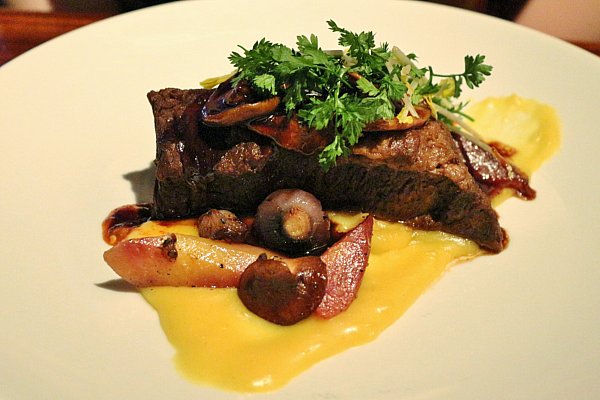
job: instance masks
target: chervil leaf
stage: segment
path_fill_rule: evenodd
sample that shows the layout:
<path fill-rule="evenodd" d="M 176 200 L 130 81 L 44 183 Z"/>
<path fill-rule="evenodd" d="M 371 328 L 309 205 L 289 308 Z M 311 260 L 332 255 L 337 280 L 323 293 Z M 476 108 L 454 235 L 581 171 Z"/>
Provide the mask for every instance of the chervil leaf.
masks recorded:
<path fill-rule="evenodd" d="M 430 78 L 437 77 L 446 77 L 454 79 L 455 83 L 455 92 L 454 97 L 459 97 L 462 92 L 462 82 L 466 83 L 467 87 L 471 89 L 477 87 L 484 82 L 485 78 L 491 74 L 493 67 L 484 63 L 485 59 L 485 56 L 479 54 L 474 57 L 469 55 L 465 56 L 464 60 L 465 68 L 463 74 L 440 74 L 434 73 L 430 66 Z"/>
<path fill-rule="evenodd" d="M 370 81 L 363 77 L 361 77 L 361 78 L 357 80 L 356 84 L 359 89 L 364 93 L 371 96 L 375 96 L 379 94 L 380 90 L 374 85 Z"/>
<path fill-rule="evenodd" d="M 394 74 L 387 75 L 382 78 L 380 82 L 380 91 L 385 93 L 385 94 L 390 101 L 400 101 L 403 97 L 407 91 L 407 86 L 402 82 L 398 79 L 394 78 L 398 76 L 395 72 Z"/>
<path fill-rule="evenodd" d="M 331 31 L 341 33 L 338 42 L 341 46 L 348 46 L 350 55 L 362 55 L 366 54 L 375 47 L 374 32 L 368 32 L 354 33 L 338 26 L 333 20 L 327 21 Z"/>
<path fill-rule="evenodd" d="M 297 39 L 298 52 L 305 58 L 309 59 L 313 65 L 317 65 L 328 66 L 332 65 L 332 61 L 331 57 L 322 50 L 319 46 L 318 42 L 318 38 L 313 34 L 309 38 L 305 36 L 298 36 Z"/>
<path fill-rule="evenodd" d="M 379 119 L 390 119 L 397 115 L 405 115 L 417 104 L 443 107 L 447 111 L 463 117 L 463 103 L 454 106 L 449 98 L 459 96 L 463 82 L 470 88 L 478 87 L 491 72 L 492 67 L 484 63 L 485 57 L 481 55 L 464 57 L 465 69 L 463 73 L 444 75 L 435 73 L 431 67 L 420 68 L 415 65 L 417 58 L 413 53 L 405 54 L 397 48 L 390 49 L 387 43 L 376 46 L 374 33 L 370 31 L 356 33 L 341 27 L 331 19 L 327 24 L 332 32 L 339 34 L 338 43 L 347 50 L 334 52 L 322 50 L 316 35 L 298 35 L 296 42 L 297 50 L 263 39 L 259 40 L 249 49 L 240 46 L 240 51 L 232 52 L 229 59 L 238 72 L 233 79 L 234 85 L 243 80 L 254 86 L 256 96 L 280 96 L 283 110 L 289 115 L 297 114 L 301 122 L 311 128 L 319 130 L 331 130 L 334 135 L 332 140 L 319 155 L 319 162 L 326 169 L 334 165 L 338 157 L 347 156 L 360 138 L 365 125 Z M 438 82 L 436 78 L 445 78 Z"/>
<path fill-rule="evenodd" d="M 253 82 L 257 88 L 264 90 L 268 92 L 273 95 L 276 95 L 275 77 L 270 74 L 262 74 L 254 77 Z"/>
<path fill-rule="evenodd" d="M 325 129 L 336 116 L 336 101 L 334 97 L 329 97 L 325 99 L 311 99 L 310 103 L 298 111 L 298 116 L 310 126 L 318 130 Z"/>
<path fill-rule="evenodd" d="M 479 54 L 474 57 L 467 55 L 464 60 L 465 64 L 465 71 L 463 74 L 466 83 L 469 88 L 478 87 L 485 79 L 485 77 L 490 75 L 493 67 L 489 65 L 484 64 L 485 56 Z"/>
<path fill-rule="evenodd" d="M 326 146 L 323 150 L 319 155 L 319 162 L 324 169 L 327 170 L 336 163 L 337 158 L 342 156 L 348 153 L 349 151 L 344 142 L 342 141 L 340 136 L 335 136 L 332 142 Z"/>

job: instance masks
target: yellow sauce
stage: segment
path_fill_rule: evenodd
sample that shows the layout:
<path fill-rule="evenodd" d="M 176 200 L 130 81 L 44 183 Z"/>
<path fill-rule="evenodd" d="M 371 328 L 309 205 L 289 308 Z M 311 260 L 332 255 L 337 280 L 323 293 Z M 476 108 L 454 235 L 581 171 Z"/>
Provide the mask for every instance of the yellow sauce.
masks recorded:
<path fill-rule="evenodd" d="M 482 136 L 487 141 L 496 140 L 516 148 L 518 151 L 510 160 L 529 176 L 558 150 L 560 143 L 560 120 L 555 110 L 551 107 L 533 100 L 522 98 L 516 95 L 506 97 L 486 99 L 474 105 L 466 112 L 476 120 L 471 124 Z"/>
<path fill-rule="evenodd" d="M 510 159 L 518 167 L 530 177 L 537 169 L 557 151 L 560 145 L 561 127 L 559 118 L 555 110 L 549 106 L 530 99 L 525 99 L 515 95 L 504 97 L 486 99 L 474 105 L 466 112 L 476 120 L 471 124 L 487 142 L 495 140 L 511 146 L 519 151 Z M 494 198 L 492 205 L 496 206 L 512 195 L 512 191 L 507 190 Z"/>
<path fill-rule="evenodd" d="M 280 388 L 296 376 L 319 361 L 350 348 L 373 340 L 387 327 L 399 318 L 411 304 L 455 262 L 477 256 L 482 253 L 474 243 L 445 233 L 416 231 L 397 223 L 376 221 L 369 264 L 357 298 L 348 310 L 330 320 L 323 320 L 313 317 L 289 327 L 281 327 L 262 320 L 246 310 L 238 299 L 235 289 L 181 288 L 150 288 L 142 290 L 143 297 L 158 311 L 161 324 L 169 340 L 176 349 L 175 362 L 179 370 L 190 380 L 228 390 L 242 392 L 268 391 Z M 558 118 L 551 108 L 533 101 L 512 97 L 487 100 L 473 107 L 470 112 L 477 120 L 476 128 L 488 139 L 503 141 L 519 150 L 513 161 L 527 173 L 531 173 L 558 148 L 560 135 Z M 148 224 L 134 235 L 139 236 L 151 236 L 170 231 L 193 234 L 193 226 L 162 226 Z M 360 217 L 332 213 L 331 218 L 349 228 L 357 224 Z"/>

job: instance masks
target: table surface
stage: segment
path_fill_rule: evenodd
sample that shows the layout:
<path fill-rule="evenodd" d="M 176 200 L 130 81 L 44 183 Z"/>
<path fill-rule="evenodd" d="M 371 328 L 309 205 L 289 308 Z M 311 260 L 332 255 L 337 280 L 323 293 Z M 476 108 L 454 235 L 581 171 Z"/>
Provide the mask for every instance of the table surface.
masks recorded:
<path fill-rule="evenodd" d="M 56 12 L 44 13 L 28 12 L 0 9 L 0 66 L 28 50 L 44 42 L 62 34 L 88 24 L 111 16 L 112 14 L 103 13 L 99 14 L 65 13 Z M 576 45 L 600 57 L 600 42 L 572 42 Z"/>

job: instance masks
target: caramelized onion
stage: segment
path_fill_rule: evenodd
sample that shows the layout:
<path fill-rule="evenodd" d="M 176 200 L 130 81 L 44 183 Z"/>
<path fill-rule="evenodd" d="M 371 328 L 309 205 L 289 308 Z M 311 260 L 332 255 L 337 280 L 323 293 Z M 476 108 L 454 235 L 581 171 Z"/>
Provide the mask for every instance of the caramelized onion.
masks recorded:
<path fill-rule="evenodd" d="M 299 189 L 281 189 L 270 194 L 258 207 L 254 227 L 255 234 L 267 247 L 293 254 L 311 253 L 326 246 L 330 237 L 330 223 L 323 211 L 320 202 L 311 194 Z"/>

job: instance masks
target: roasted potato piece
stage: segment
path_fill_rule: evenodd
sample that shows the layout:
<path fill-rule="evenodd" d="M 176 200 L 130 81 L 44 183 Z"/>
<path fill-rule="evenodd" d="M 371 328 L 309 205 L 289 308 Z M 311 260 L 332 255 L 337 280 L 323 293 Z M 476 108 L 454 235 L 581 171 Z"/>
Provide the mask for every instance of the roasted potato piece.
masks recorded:
<path fill-rule="evenodd" d="M 270 257 L 278 255 L 264 249 L 244 244 L 231 244 L 193 236 L 178 234 L 170 234 L 161 236 L 123 240 L 104 253 L 104 259 L 113 270 L 126 281 L 137 287 L 164 286 L 238 287 L 240 276 L 247 266 L 256 261 L 259 255 L 265 253 Z"/>

